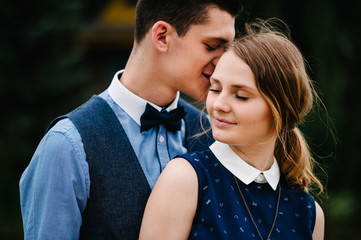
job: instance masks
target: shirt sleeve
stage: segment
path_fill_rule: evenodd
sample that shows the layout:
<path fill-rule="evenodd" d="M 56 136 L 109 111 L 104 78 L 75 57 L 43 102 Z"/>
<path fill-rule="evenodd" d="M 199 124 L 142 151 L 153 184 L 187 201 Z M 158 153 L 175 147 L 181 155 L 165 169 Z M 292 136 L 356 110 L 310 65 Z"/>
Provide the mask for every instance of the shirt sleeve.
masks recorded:
<path fill-rule="evenodd" d="M 56 124 L 44 137 L 41 141 L 28 166 L 21 177 L 19 186 L 20 190 L 20 197 L 25 239 L 78 239 L 82 220 L 82 212 L 84 211 L 89 194 L 90 182 L 88 165 L 86 161 L 84 148 L 79 134 L 75 127 L 69 119 L 64 119 Z"/>

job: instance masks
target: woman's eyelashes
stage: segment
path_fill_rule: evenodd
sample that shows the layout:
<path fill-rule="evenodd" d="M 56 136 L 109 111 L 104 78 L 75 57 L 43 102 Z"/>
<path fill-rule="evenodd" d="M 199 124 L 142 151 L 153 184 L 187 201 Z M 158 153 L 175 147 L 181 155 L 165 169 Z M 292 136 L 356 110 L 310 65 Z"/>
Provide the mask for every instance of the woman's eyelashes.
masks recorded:
<path fill-rule="evenodd" d="M 249 97 L 242 94 L 239 94 L 235 93 L 233 94 L 232 94 L 235 98 L 240 100 L 245 101 L 249 99 Z M 211 92 L 216 93 L 220 93 L 223 91 L 220 88 L 212 87 L 208 90 Z"/>
<path fill-rule="evenodd" d="M 241 100 L 244 101 L 248 100 L 249 98 L 244 96 L 236 95 L 236 98 Z"/>
<path fill-rule="evenodd" d="M 209 91 L 217 93 L 220 93 L 222 91 L 214 88 L 210 88 Z"/>

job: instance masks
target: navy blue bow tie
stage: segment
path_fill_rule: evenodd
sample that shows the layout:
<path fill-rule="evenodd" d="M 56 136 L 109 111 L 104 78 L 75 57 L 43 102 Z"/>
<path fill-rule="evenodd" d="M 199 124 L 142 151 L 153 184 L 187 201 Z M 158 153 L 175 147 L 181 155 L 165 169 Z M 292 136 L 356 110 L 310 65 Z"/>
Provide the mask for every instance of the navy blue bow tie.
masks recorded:
<path fill-rule="evenodd" d="M 167 130 L 172 132 L 174 133 L 181 129 L 181 120 L 186 114 L 183 107 L 179 107 L 169 112 L 165 111 L 160 112 L 153 107 L 148 103 L 147 103 L 145 111 L 142 115 L 140 121 L 141 119 L 141 132 L 145 131 L 162 124 L 166 127 Z"/>

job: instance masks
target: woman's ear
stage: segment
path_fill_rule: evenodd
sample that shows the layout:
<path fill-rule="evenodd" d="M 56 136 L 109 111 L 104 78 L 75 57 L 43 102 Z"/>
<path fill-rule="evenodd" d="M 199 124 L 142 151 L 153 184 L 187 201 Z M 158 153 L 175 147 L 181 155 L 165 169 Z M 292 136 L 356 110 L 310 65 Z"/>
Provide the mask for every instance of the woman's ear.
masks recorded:
<path fill-rule="evenodd" d="M 153 44 L 156 49 L 162 52 L 166 52 L 168 50 L 169 42 L 169 36 L 170 34 L 173 30 L 172 26 L 168 23 L 164 21 L 157 21 L 153 26 L 151 31 L 152 41 Z"/>

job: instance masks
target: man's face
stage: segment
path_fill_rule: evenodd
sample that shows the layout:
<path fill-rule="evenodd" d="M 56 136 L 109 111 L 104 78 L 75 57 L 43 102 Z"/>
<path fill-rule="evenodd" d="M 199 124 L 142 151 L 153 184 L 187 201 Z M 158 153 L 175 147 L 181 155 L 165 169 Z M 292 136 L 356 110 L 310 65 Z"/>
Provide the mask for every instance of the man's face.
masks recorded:
<path fill-rule="evenodd" d="M 169 49 L 170 53 L 167 64 L 169 76 L 173 76 L 169 80 L 169 85 L 175 89 L 184 93 L 197 100 L 204 101 L 206 97 L 210 84 L 210 78 L 220 57 L 224 50 L 225 43 L 233 40 L 235 35 L 234 24 L 235 18 L 228 13 L 212 6 L 208 11 L 208 22 L 205 24 L 192 25 L 184 37 L 176 37 L 174 42 Z"/>

